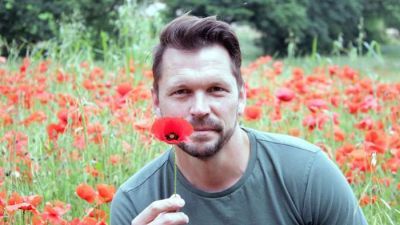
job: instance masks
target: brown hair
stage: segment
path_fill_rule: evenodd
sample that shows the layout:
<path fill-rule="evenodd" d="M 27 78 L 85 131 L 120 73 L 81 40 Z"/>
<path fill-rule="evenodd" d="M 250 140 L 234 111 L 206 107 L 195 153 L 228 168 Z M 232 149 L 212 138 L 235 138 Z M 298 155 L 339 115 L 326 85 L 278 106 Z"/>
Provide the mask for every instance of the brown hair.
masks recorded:
<path fill-rule="evenodd" d="M 229 54 L 231 61 L 232 72 L 237 82 L 239 90 L 242 87 L 243 81 L 240 70 L 241 64 L 241 53 L 238 39 L 237 39 L 236 35 L 230 26 L 225 22 L 217 20 L 215 16 L 201 18 L 185 14 L 177 18 L 170 22 L 163 30 L 160 35 L 160 43 L 155 48 L 153 56 L 153 67 L 152 67 L 154 79 L 153 86 L 154 91 L 158 94 L 158 82 L 161 77 L 162 58 L 165 50 L 170 47 L 182 50 L 195 50 L 215 44 L 218 44 L 225 48 Z"/>

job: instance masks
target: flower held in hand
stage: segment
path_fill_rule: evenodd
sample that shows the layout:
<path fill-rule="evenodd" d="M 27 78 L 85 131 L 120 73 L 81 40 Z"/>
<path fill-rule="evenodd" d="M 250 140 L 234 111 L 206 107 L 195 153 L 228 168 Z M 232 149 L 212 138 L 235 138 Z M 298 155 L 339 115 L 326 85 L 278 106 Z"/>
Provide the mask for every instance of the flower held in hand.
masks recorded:
<path fill-rule="evenodd" d="M 185 120 L 181 118 L 175 117 L 164 117 L 158 119 L 153 123 L 151 131 L 155 136 L 158 139 L 169 144 L 177 144 L 182 142 L 185 141 L 188 136 L 190 136 L 193 131 L 193 128 L 191 124 Z"/>

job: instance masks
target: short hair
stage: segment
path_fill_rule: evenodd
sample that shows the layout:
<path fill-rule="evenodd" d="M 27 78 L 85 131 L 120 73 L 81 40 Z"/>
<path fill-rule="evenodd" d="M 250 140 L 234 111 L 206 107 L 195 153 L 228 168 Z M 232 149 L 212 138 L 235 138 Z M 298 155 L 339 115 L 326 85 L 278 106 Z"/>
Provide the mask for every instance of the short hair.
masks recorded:
<path fill-rule="evenodd" d="M 153 89 L 158 95 L 158 83 L 161 77 L 162 58 L 164 53 L 167 48 L 173 48 L 181 50 L 197 50 L 203 47 L 210 46 L 214 44 L 218 44 L 225 48 L 230 56 L 232 72 L 237 82 L 238 88 L 239 90 L 244 84 L 240 69 L 241 65 L 241 52 L 239 42 L 237 37 L 230 25 L 222 21 L 218 20 L 213 16 L 202 18 L 185 14 L 170 22 L 162 31 L 160 35 L 160 43 L 155 48 L 153 54 L 153 64 L 152 68 L 153 74 Z"/>

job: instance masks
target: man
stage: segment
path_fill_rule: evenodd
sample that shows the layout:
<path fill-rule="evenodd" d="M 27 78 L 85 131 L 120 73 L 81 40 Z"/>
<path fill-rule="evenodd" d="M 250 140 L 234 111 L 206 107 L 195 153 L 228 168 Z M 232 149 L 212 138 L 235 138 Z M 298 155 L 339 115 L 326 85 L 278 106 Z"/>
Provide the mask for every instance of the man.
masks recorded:
<path fill-rule="evenodd" d="M 187 141 L 174 146 L 178 171 L 177 176 L 177 195 L 172 196 L 174 188 L 174 152 L 170 150 L 147 165 L 121 186 L 113 200 L 111 208 L 111 225 L 180 224 L 207 225 L 211 224 L 248 225 L 253 224 L 290 225 L 327 224 L 354 225 L 367 224 L 349 185 L 339 170 L 325 155 L 319 148 L 300 139 L 283 135 L 265 133 L 241 127 L 238 122 L 245 105 L 245 90 L 240 72 L 241 56 L 238 40 L 229 25 L 212 17 L 202 18 L 185 15 L 172 21 L 161 33 L 160 42 L 155 51 L 153 68 L 154 82 L 152 91 L 154 108 L 158 117 L 182 117 L 193 125 L 194 131 Z"/>

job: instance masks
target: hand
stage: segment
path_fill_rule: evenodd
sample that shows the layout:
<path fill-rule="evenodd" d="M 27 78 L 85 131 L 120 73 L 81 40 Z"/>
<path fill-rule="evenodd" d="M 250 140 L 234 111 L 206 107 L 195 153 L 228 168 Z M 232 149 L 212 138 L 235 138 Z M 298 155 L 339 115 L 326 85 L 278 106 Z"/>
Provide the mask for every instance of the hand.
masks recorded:
<path fill-rule="evenodd" d="M 188 216 L 182 212 L 178 211 L 185 205 L 185 201 L 178 195 L 172 195 L 170 198 L 156 201 L 153 202 L 138 215 L 135 217 L 131 223 L 131 225 L 175 225 L 188 224 L 189 220 Z"/>

